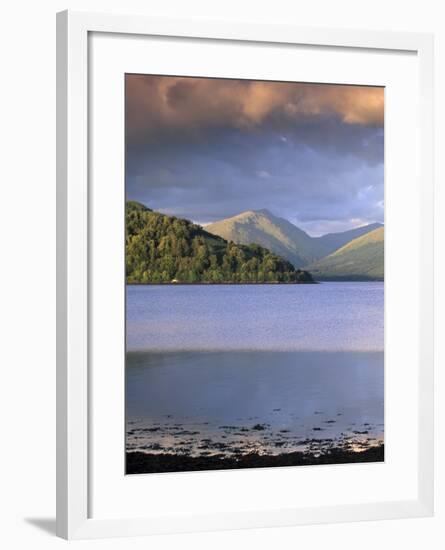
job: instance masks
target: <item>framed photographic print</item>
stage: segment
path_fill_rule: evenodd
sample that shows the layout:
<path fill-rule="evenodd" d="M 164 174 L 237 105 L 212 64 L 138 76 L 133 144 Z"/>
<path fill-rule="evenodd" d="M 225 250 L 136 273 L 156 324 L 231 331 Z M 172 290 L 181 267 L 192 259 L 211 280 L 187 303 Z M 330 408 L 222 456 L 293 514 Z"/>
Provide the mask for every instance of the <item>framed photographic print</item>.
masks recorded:
<path fill-rule="evenodd" d="M 384 87 L 126 74 L 126 311 L 126 474 L 366 462 L 384 461 L 384 210 L 383 189 Z"/>
<path fill-rule="evenodd" d="M 433 365 L 432 358 L 433 310 L 432 39 L 430 35 L 302 29 L 291 26 L 166 19 L 64 12 L 58 15 L 58 403 L 57 514 L 58 534 L 66 539 L 431 515 L 433 503 Z"/>

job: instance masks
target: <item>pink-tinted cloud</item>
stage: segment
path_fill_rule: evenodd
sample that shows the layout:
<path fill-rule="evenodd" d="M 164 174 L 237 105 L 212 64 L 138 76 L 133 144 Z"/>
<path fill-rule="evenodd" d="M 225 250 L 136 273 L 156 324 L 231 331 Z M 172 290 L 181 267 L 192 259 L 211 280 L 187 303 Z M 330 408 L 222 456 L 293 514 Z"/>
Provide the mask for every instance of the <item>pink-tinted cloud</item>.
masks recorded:
<path fill-rule="evenodd" d="M 384 113 L 384 89 L 379 87 L 369 87 L 334 85 L 215 79 L 170 77 L 142 75 L 127 75 L 126 84 L 127 132 L 130 139 L 155 139 L 156 135 L 176 133 L 198 134 L 206 130 L 221 128 L 255 129 L 273 121 L 276 127 L 288 128 L 297 125 L 301 119 L 309 117 L 315 118 L 336 117 L 344 123 L 371 126 L 382 126 Z"/>

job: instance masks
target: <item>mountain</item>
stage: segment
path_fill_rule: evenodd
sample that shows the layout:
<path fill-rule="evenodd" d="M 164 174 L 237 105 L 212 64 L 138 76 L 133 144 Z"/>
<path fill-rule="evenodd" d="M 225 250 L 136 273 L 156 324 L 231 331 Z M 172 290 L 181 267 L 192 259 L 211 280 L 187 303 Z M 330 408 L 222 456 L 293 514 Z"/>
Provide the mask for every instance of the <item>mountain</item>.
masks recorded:
<path fill-rule="evenodd" d="M 285 258 L 296 267 L 300 267 L 320 257 L 314 250 L 313 239 L 303 231 L 283 218 L 276 217 L 267 210 L 260 210 L 256 211 L 247 211 L 235 216 L 205 226 L 206 231 L 230 241 L 240 244 L 248 244 L 255 243 L 267 248 Z"/>
<path fill-rule="evenodd" d="M 379 223 L 373 223 L 346 231 L 337 233 L 330 233 L 313 239 L 318 240 L 318 244 L 323 251 L 322 257 L 333 252 L 346 244 L 356 238 L 371 232 L 372 231 L 379 228 L 383 228 L 383 224 Z"/>
<path fill-rule="evenodd" d="M 244 212 L 233 217 L 210 224 L 205 227 L 206 231 L 230 241 L 240 244 L 248 244 L 255 243 L 265 247 L 285 258 L 296 267 L 303 267 L 320 259 L 330 254 L 353 239 L 369 232 L 381 226 L 381 224 L 372 224 L 340 233 L 333 233 L 318 237 L 312 237 L 285 219 L 275 216 L 267 210 Z"/>
<path fill-rule="evenodd" d="M 126 206 L 126 271 L 127 283 L 295 283 L 314 283 L 309 272 L 297 269 L 288 261 L 257 244 L 242 245 L 233 243 L 212 234 L 190 221 L 165 215 L 154 211 L 135 201 L 127 201 Z"/>
<path fill-rule="evenodd" d="M 384 228 L 380 227 L 370 232 L 356 238 L 326 257 L 308 266 L 307 269 L 311 271 L 315 279 L 320 280 L 383 280 L 384 276 Z"/>

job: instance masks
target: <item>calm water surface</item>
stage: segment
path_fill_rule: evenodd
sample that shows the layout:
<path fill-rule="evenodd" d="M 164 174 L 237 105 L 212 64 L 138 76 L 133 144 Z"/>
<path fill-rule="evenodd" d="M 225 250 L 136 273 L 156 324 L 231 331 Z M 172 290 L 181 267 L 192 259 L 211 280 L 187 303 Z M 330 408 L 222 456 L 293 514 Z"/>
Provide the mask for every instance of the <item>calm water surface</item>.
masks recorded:
<path fill-rule="evenodd" d="M 156 453 L 164 452 L 197 455 L 223 454 L 235 455 L 253 451 L 273 454 L 298 450 L 322 451 L 330 447 L 365 448 L 383 441 L 383 283 L 325 283 L 318 285 L 127 286 L 127 449 Z"/>

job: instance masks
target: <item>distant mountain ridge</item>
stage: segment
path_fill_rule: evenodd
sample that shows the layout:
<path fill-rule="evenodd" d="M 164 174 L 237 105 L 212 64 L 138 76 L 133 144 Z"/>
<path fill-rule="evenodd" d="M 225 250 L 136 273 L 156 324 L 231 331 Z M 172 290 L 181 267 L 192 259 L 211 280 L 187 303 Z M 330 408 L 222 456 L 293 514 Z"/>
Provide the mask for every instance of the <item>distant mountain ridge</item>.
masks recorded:
<path fill-rule="evenodd" d="M 320 237 L 315 238 L 320 242 L 324 250 L 324 254 L 322 255 L 330 254 L 354 239 L 380 228 L 383 228 L 383 224 L 379 223 L 372 223 L 342 232 L 326 234 Z"/>
<path fill-rule="evenodd" d="M 316 280 L 384 280 L 384 227 L 380 227 L 354 239 L 331 254 L 315 263 L 309 265 L 307 268 L 312 274 Z"/>
<path fill-rule="evenodd" d="M 311 237 L 304 231 L 285 219 L 276 216 L 264 209 L 255 211 L 247 211 L 226 219 L 221 220 L 205 226 L 206 231 L 238 244 L 247 244 L 256 243 L 285 258 L 298 268 L 307 266 L 329 255 L 349 242 L 376 229 L 383 227 L 381 223 L 375 223 L 340 233 L 332 233 L 319 237 Z"/>

